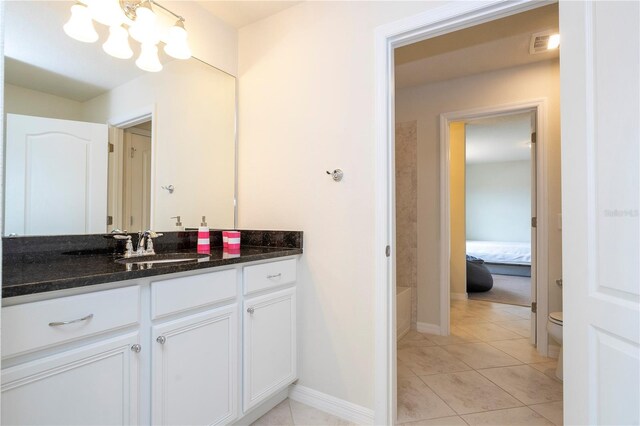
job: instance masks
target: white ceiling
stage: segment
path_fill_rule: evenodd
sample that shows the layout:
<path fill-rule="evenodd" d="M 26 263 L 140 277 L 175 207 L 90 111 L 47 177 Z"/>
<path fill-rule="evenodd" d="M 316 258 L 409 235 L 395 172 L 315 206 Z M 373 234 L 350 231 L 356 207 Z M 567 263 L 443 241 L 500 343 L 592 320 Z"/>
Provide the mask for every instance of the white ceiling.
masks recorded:
<path fill-rule="evenodd" d="M 532 112 L 475 120 L 466 125 L 466 164 L 472 164 L 494 162 L 501 162 L 530 160 L 531 154 L 530 142 L 532 127 Z"/>
<path fill-rule="evenodd" d="M 396 65 L 395 74 L 397 89 L 421 85 L 530 63 L 558 58 L 559 53 L 558 49 L 533 55 L 529 53 L 530 38 L 533 33 L 549 30 L 558 31 L 558 10 L 557 3 L 522 13 L 433 38 L 396 49 L 395 56 Z"/>
<path fill-rule="evenodd" d="M 247 25 L 265 18 L 297 4 L 302 1 L 273 1 L 265 0 L 259 1 L 247 0 L 217 1 L 201 0 L 197 2 L 204 8 L 214 15 L 235 28 L 240 28 Z"/>

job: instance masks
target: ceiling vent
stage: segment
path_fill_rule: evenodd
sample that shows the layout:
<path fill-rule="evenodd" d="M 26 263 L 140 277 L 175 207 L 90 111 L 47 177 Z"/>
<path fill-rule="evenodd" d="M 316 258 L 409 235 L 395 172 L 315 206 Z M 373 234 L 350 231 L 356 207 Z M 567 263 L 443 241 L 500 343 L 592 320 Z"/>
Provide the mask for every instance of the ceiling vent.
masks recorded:
<path fill-rule="evenodd" d="M 536 54 L 546 52 L 548 51 L 549 40 L 552 35 L 556 33 L 555 31 L 549 30 L 542 32 L 532 34 L 530 42 L 530 54 Z"/>

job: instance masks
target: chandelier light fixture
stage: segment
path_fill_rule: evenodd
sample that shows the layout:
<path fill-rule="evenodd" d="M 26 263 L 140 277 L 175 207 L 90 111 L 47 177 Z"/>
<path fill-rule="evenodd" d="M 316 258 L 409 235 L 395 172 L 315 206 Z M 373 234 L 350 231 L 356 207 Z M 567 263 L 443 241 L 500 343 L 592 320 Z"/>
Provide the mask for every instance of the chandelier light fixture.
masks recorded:
<path fill-rule="evenodd" d="M 153 0 L 80 0 L 71 7 L 71 17 L 63 27 L 65 33 L 75 40 L 87 43 L 92 43 L 98 41 L 99 37 L 94 26 L 94 21 L 98 23 L 109 27 L 109 36 L 102 46 L 104 51 L 115 58 L 128 59 L 134 55 L 129 42 L 129 37 L 140 43 L 141 47 L 139 56 L 135 62 L 138 67 L 148 72 L 157 72 L 162 70 L 162 65 L 158 57 L 158 44 L 163 41 L 165 53 L 173 58 L 185 60 L 191 57 L 191 51 L 187 40 L 188 34 L 184 25 L 184 18 L 157 3 Z M 163 10 L 178 20 L 172 26 L 166 27 L 161 24 L 153 8 L 156 7 Z"/>

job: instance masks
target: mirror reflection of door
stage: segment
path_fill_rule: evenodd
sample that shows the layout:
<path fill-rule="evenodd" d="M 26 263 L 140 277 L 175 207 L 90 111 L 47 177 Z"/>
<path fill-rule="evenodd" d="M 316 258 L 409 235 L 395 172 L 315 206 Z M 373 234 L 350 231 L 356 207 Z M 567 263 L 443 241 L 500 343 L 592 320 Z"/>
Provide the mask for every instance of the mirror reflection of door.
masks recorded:
<path fill-rule="evenodd" d="M 105 232 L 107 203 L 103 195 L 107 187 L 106 171 L 107 165 L 107 125 L 101 124 L 14 114 L 7 114 L 6 149 L 6 204 L 13 207 L 5 210 L 5 231 L 7 235 L 83 234 Z"/>
<path fill-rule="evenodd" d="M 133 232 L 150 229 L 150 211 L 151 147 L 151 122 L 147 122 L 124 130 L 123 171 L 123 220 L 126 229 Z"/>

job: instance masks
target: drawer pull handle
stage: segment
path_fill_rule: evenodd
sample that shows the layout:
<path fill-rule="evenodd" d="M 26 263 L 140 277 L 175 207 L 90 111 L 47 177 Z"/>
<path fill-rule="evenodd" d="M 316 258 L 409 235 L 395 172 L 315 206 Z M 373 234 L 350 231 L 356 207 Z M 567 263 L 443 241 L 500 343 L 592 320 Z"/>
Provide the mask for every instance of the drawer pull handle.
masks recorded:
<path fill-rule="evenodd" d="M 166 337 L 164 336 L 161 336 L 157 337 L 156 341 L 160 344 L 165 344 L 166 342 Z"/>
<path fill-rule="evenodd" d="M 267 275 L 267 278 L 270 279 L 281 277 L 282 274 L 281 273 L 277 273 L 279 274 Z"/>
<path fill-rule="evenodd" d="M 255 310 L 253 307 L 249 307 L 247 310 L 248 313 L 252 315 L 254 314 Z"/>
<path fill-rule="evenodd" d="M 51 321 L 48 325 L 52 327 L 61 326 L 80 322 L 85 321 L 87 321 L 93 318 L 94 314 L 90 314 L 86 316 L 78 319 L 66 321 L 52 322 Z"/>
<path fill-rule="evenodd" d="M 141 345 L 139 344 L 135 344 L 131 346 L 131 350 L 134 352 L 138 353 L 141 352 Z"/>

